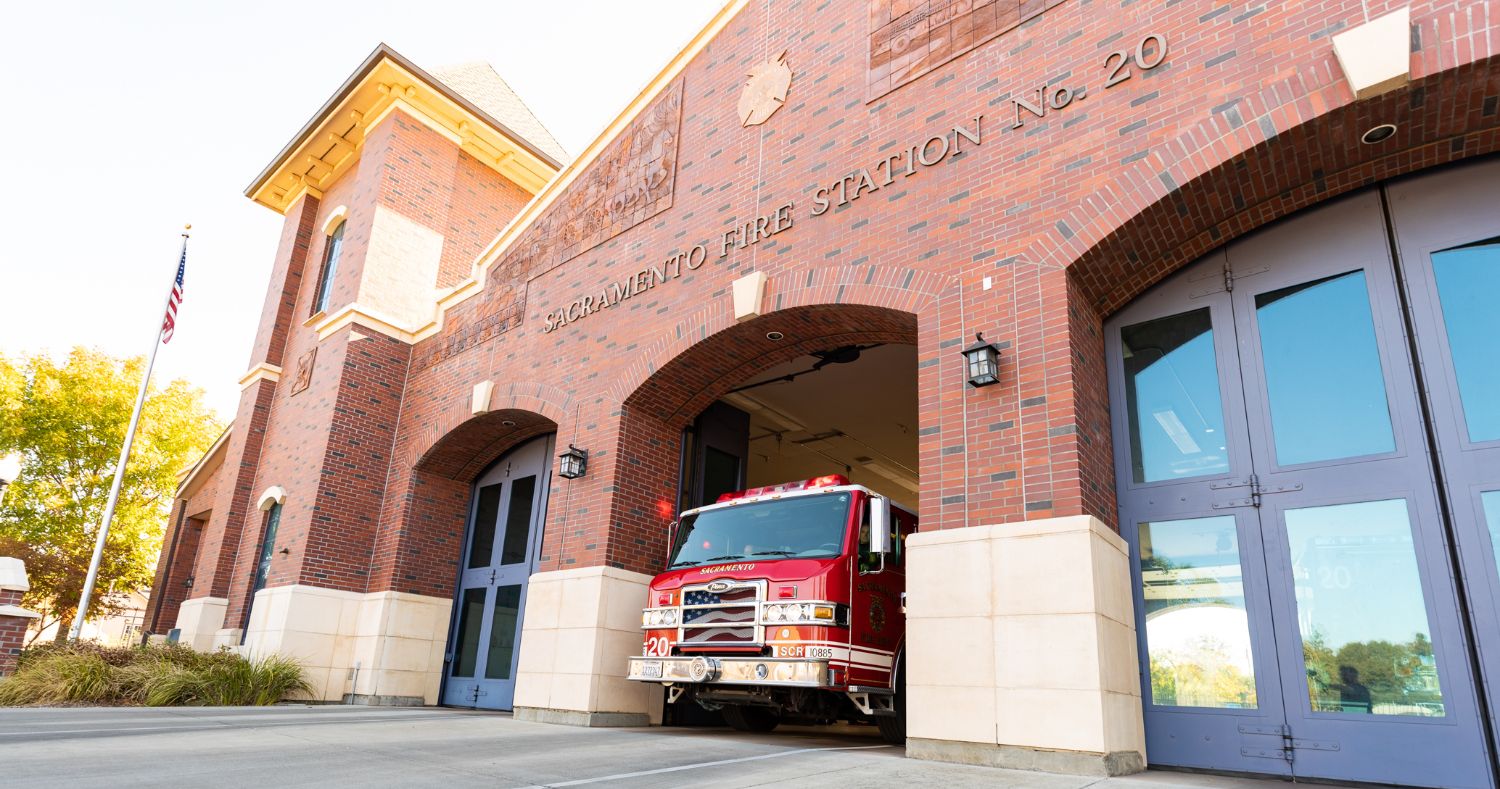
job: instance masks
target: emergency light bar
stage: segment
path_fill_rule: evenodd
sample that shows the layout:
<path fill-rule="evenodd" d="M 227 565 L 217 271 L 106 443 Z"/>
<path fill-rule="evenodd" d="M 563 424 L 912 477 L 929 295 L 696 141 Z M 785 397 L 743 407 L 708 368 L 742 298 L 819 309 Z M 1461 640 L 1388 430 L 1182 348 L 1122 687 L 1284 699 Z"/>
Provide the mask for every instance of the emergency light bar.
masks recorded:
<path fill-rule="evenodd" d="M 827 475 L 796 482 L 783 483 L 778 485 L 752 488 L 741 491 L 724 493 L 717 498 L 716 503 L 721 503 L 738 499 L 755 497 L 850 484 L 849 480 L 842 474 Z"/>

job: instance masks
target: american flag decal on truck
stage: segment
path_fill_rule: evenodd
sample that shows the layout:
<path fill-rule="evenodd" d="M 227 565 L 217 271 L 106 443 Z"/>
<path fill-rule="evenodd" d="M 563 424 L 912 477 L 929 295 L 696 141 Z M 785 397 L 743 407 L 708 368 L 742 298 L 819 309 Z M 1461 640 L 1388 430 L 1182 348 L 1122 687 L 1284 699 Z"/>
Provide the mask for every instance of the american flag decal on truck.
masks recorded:
<path fill-rule="evenodd" d="M 756 582 L 727 582 L 720 580 L 708 586 L 685 587 L 683 592 L 682 629 L 681 645 L 687 647 L 695 645 L 750 645 L 758 643 L 756 621 L 763 584 Z M 709 586 L 723 590 L 711 592 Z"/>

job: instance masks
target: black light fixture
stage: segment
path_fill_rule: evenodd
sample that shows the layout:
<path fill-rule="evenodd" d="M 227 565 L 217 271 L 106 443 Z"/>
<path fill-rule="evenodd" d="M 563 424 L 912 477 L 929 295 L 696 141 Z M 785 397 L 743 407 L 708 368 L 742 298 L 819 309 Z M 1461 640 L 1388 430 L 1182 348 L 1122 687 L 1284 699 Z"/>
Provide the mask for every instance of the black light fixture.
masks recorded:
<path fill-rule="evenodd" d="M 999 349 L 994 345 L 985 341 L 981 332 L 976 334 L 976 342 L 962 351 L 967 364 L 968 384 L 977 388 L 999 383 L 998 366 Z"/>
<path fill-rule="evenodd" d="M 559 455 L 559 475 L 567 479 L 576 479 L 585 475 L 587 467 L 588 451 L 580 449 L 570 444 L 568 450 Z"/>

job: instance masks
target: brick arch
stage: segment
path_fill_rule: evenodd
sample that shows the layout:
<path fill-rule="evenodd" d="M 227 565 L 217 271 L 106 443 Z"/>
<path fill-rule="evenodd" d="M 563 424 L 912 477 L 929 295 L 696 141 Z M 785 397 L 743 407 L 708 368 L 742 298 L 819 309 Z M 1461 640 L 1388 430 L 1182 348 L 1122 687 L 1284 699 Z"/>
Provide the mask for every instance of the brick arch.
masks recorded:
<path fill-rule="evenodd" d="M 465 422 L 436 442 L 418 460 L 412 469 L 418 474 L 429 474 L 464 483 L 472 482 L 488 467 L 508 451 L 535 437 L 557 431 L 557 423 L 533 412 L 517 409 L 502 409 L 475 417 Z"/>
<path fill-rule="evenodd" d="M 957 287 L 949 276 L 903 267 L 869 265 L 853 267 L 830 267 L 775 275 L 768 283 L 764 315 L 743 323 L 735 321 L 727 295 L 685 317 L 644 348 L 634 363 L 619 376 L 611 388 L 611 399 L 678 425 L 686 423 L 722 393 L 713 386 L 714 380 L 742 381 L 770 367 L 817 349 L 860 342 L 900 342 L 918 344 L 919 324 L 929 320 L 935 326 L 934 308 L 943 298 L 956 296 Z M 765 339 L 766 332 L 781 331 L 787 339 L 776 343 Z"/>
<path fill-rule="evenodd" d="M 557 430 L 572 406 L 572 397 L 553 387 L 534 382 L 523 381 L 496 385 L 490 401 L 490 412 L 477 416 L 473 414 L 468 398 L 455 398 L 435 414 L 419 439 L 414 442 L 412 468 L 415 473 L 433 474 L 464 482 L 472 481 L 491 463 L 507 451 L 533 437 Z"/>
<path fill-rule="evenodd" d="M 1472 40 L 1461 61 L 1448 47 L 1414 57 L 1413 80 L 1406 88 L 1356 103 L 1331 52 L 1319 63 L 1243 96 L 1155 148 L 1149 156 L 1120 170 L 1030 244 L 1024 256 L 1048 268 L 1067 268 L 1086 304 L 1106 316 L 1172 272 L 1253 229 L 1335 196 L 1410 172 L 1500 150 L 1500 117 L 1494 103 L 1500 91 L 1500 56 L 1489 42 L 1500 42 L 1500 18 L 1484 23 L 1482 15 L 1455 15 L 1440 39 L 1436 17 L 1414 20 L 1423 41 Z M 1398 134 L 1384 143 L 1366 146 L 1358 140 L 1363 131 L 1382 123 L 1397 123 Z"/>
<path fill-rule="evenodd" d="M 515 382 L 495 386 L 488 413 L 473 416 L 468 397 L 456 397 L 437 412 L 409 443 L 408 462 L 394 462 L 382 509 L 381 524 L 371 556 L 369 591 L 392 590 L 439 597 L 450 596 L 462 548 L 473 481 L 505 453 L 533 439 L 555 431 L 572 406 L 571 399 L 554 388 L 532 382 Z"/>
<path fill-rule="evenodd" d="M 703 409 L 727 391 L 771 367 L 813 351 L 842 345 L 877 342 L 936 346 L 934 308 L 938 294 L 865 291 L 865 296 L 885 296 L 897 303 L 924 310 L 921 315 L 892 307 L 860 303 L 815 303 L 814 298 L 829 298 L 827 291 L 817 286 L 781 293 L 781 308 L 742 323 L 730 323 L 710 333 L 711 320 L 705 320 L 681 347 L 623 398 L 609 509 L 610 535 L 604 558 L 609 565 L 649 573 L 656 572 L 665 549 L 666 525 L 675 510 L 682 429 Z M 765 337 L 768 332 L 781 331 L 785 338 L 776 342 Z M 767 294 L 768 303 L 776 300 L 776 294 Z"/>

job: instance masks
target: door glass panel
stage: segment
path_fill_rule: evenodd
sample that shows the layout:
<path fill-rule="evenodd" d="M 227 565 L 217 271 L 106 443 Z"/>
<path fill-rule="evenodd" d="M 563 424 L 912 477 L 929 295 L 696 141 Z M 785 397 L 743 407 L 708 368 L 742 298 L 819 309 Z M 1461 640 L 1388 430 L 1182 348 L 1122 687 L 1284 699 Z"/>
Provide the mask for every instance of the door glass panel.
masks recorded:
<path fill-rule="evenodd" d="M 458 633 L 454 661 L 452 665 L 452 677 L 472 677 L 475 672 L 487 587 L 464 589 L 459 610 Z"/>
<path fill-rule="evenodd" d="M 1235 516 L 1229 516 L 1144 523 L 1140 524 L 1140 567 L 1145 611 L 1152 700 L 1157 705 L 1254 709 L 1257 705 L 1252 652 L 1245 602 Z"/>
<path fill-rule="evenodd" d="M 1493 551 L 1495 555 L 1497 569 L 1500 569 L 1500 490 L 1482 492 L 1481 499 L 1483 513 L 1491 540 Z"/>
<path fill-rule="evenodd" d="M 257 592 L 264 588 L 273 555 L 282 507 L 281 503 L 274 503 L 271 508 L 267 517 L 260 554 L 257 564 L 251 592 L 252 597 Z"/>
<path fill-rule="evenodd" d="M 474 523 L 472 528 L 468 564 L 469 569 L 491 566 L 502 484 L 495 484 L 481 487 L 479 491 Z"/>
<path fill-rule="evenodd" d="M 1441 716 L 1445 713 L 1406 501 L 1395 499 L 1288 510 L 1285 515 L 1305 669 L 1313 712 L 1355 714 Z"/>
<path fill-rule="evenodd" d="M 486 679 L 509 679 L 511 675 L 511 668 L 516 640 L 516 632 L 521 586 L 517 585 L 497 587 L 495 604 L 493 610 L 490 636 L 486 660 L 485 675 Z"/>
<path fill-rule="evenodd" d="M 534 494 L 537 479 L 536 475 L 518 479 L 513 483 L 504 533 L 500 564 L 505 565 L 526 562 L 528 538 L 531 527 Z"/>
<path fill-rule="evenodd" d="M 1441 308 L 1470 440 L 1478 442 L 1500 439 L 1500 341 L 1500 310 L 1496 307 L 1500 296 L 1500 238 L 1435 253 L 1432 260 Z"/>
<path fill-rule="evenodd" d="M 1391 452 L 1395 445 L 1364 271 L 1355 271 L 1262 294 L 1255 298 L 1277 461 L 1281 466 Z"/>
<path fill-rule="evenodd" d="M 1228 472 L 1229 468 L 1209 308 L 1204 308 L 1125 327 L 1121 332 L 1134 481 L 1140 483 Z"/>

